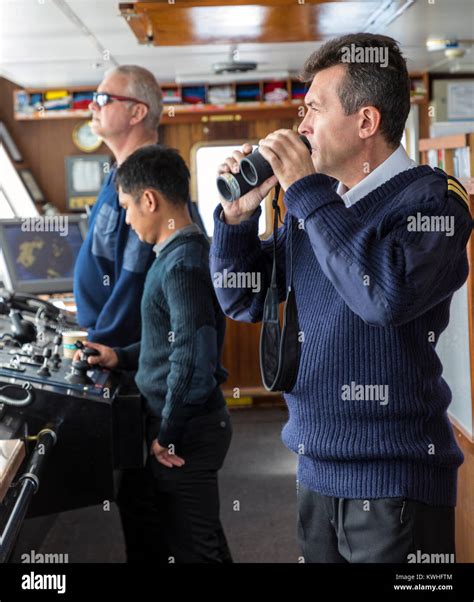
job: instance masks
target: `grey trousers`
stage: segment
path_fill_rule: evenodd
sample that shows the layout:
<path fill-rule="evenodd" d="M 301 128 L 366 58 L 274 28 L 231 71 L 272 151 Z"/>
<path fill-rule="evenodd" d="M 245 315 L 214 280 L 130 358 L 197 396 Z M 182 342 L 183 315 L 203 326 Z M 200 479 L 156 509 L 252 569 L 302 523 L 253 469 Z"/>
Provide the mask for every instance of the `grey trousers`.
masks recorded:
<path fill-rule="evenodd" d="M 341 498 L 325 496 L 309 490 L 299 484 L 298 491 L 298 536 L 305 562 L 320 563 L 386 563 L 431 562 L 454 562 L 455 546 L 454 514 L 455 508 L 450 506 L 431 506 L 414 500 L 403 498 L 385 498 L 366 500 Z"/>

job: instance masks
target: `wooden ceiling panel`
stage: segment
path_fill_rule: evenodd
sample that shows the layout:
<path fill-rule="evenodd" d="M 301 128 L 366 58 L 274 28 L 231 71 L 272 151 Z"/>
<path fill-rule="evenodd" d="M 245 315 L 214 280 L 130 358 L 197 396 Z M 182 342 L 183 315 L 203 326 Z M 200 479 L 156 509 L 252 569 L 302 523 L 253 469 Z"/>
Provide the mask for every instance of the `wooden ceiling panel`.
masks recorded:
<path fill-rule="evenodd" d="M 139 42 L 159 46 L 172 46 L 220 43 L 275 43 L 312 41 L 324 39 L 325 31 L 321 30 L 320 23 L 325 22 L 328 10 L 336 15 L 339 10 L 347 16 L 357 7 L 357 16 L 362 24 L 379 4 L 379 0 L 364 2 L 351 2 L 331 0 L 306 0 L 300 4 L 297 0 L 176 0 L 175 4 L 164 0 L 155 0 L 147 2 L 121 3 L 119 8 Z"/>

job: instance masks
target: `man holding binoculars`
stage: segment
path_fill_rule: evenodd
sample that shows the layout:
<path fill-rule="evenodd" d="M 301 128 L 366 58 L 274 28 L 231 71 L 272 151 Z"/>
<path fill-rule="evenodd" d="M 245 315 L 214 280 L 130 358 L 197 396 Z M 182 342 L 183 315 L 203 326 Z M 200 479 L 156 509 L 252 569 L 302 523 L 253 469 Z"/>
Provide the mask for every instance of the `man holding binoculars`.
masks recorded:
<path fill-rule="evenodd" d="M 284 301 L 291 264 L 300 332 L 301 352 L 296 383 L 285 395 L 290 417 L 282 432 L 283 442 L 298 455 L 298 534 L 306 562 L 407 562 L 412 553 L 445 554 L 449 562 L 454 558 L 454 516 L 457 470 L 464 458 L 455 441 L 446 411 L 452 397 L 434 347 L 448 322 L 451 297 L 468 276 L 466 245 L 473 226 L 463 187 L 444 172 L 414 163 L 400 144 L 410 107 L 410 83 L 405 61 L 394 39 L 362 32 L 327 42 L 306 60 L 303 76 L 311 85 L 306 96 L 307 113 L 298 129 L 310 142 L 311 154 L 296 132 L 280 129 L 260 141 L 259 151 L 275 174 L 234 202 L 222 200 L 215 213 L 215 228 L 211 254 L 211 276 L 226 270 L 261 273 L 262 290 L 215 287 L 222 309 L 233 319 L 254 322 L 262 320 L 266 290 L 270 281 L 273 240 L 261 241 L 257 235 L 261 201 L 278 182 L 285 191 L 286 217 L 277 234 L 276 256 L 279 273 L 285 275 L 278 282 L 279 300 Z M 346 50 L 352 46 L 386 52 L 387 61 L 380 61 L 348 62 Z M 252 152 L 248 143 L 220 166 L 219 174 L 239 174 L 241 160 Z M 433 226 L 429 229 L 416 227 L 417 214 Z M 454 221 L 454 229 L 442 228 Z"/>

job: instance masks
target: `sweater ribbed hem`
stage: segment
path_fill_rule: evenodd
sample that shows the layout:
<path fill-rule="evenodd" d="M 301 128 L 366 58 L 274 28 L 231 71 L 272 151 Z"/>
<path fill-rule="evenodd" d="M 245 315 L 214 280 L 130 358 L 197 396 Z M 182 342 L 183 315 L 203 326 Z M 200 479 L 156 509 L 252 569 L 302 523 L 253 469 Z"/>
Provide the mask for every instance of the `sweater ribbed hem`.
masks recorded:
<path fill-rule="evenodd" d="M 433 505 L 456 506 L 457 467 L 446 468 L 410 461 L 386 460 L 359 462 L 326 461 L 316 460 L 307 456 L 299 456 L 298 473 L 298 481 L 308 489 L 327 496 L 354 499 L 374 499 L 388 497 L 404 497 Z"/>
<path fill-rule="evenodd" d="M 262 210 L 260 205 L 249 219 L 244 221 L 239 224 L 233 225 L 228 224 L 222 221 L 220 217 L 222 210 L 222 206 L 218 205 L 214 212 L 214 227 L 213 240 L 211 250 L 211 254 L 222 258 L 233 257 L 243 254 L 247 255 L 250 249 L 259 247 L 260 243 L 258 236 L 258 223 Z"/>

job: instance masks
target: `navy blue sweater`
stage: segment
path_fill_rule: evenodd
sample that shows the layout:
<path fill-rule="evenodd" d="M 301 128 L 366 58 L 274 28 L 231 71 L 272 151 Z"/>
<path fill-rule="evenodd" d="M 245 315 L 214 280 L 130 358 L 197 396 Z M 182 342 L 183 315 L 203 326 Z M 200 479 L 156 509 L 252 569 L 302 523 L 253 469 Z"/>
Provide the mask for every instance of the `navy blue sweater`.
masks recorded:
<path fill-rule="evenodd" d="M 281 434 L 285 445 L 299 454 L 298 479 L 305 487 L 325 495 L 364 499 L 402 496 L 432 504 L 455 505 L 457 469 L 464 457 L 456 444 L 446 410 L 451 400 L 451 391 L 442 377 L 442 367 L 434 346 L 448 323 L 452 293 L 465 282 L 468 274 L 466 247 L 473 223 L 466 205 L 449 193 L 446 174 L 423 165 L 398 174 L 347 209 L 334 188 L 334 180 L 318 173 L 295 182 L 286 192 L 285 201 L 288 210 L 277 240 L 279 272 L 285 274 L 287 230 L 293 228 L 294 285 L 303 340 L 299 372 L 295 388 L 285 396 L 290 417 Z M 270 278 L 272 242 L 258 239 L 259 207 L 250 219 L 238 225 L 227 225 L 220 220 L 221 206 L 216 209 L 214 237 L 211 252 L 211 274 L 224 271 L 261 272 L 262 290 L 257 293 L 249 289 L 215 288 L 223 310 L 232 318 L 254 322 L 261 320 L 264 297 Z M 434 230 L 446 219 L 455 221 L 452 237 L 445 231 L 423 231 L 424 227 L 413 228 L 413 219 L 428 218 Z M 280 297 L 283 301 L 286 282 L 280 281 Z"/>
<path fill-rule="evenodd" d="M 78 323 L 88 330 L 88 339 L 102 344 L 124 346 L 140 340 L 140 303 L 146 274 L 154 259 L 153 246 L 140 241 L 136 233 L 125 223 L 126 211 L 120 207 L 115 182 L 115 167 L 110 173 L 91 212 L 88 234 L 82 245 L 75 265 L 74 280 L 74 292 L 77 308 Z"/>

